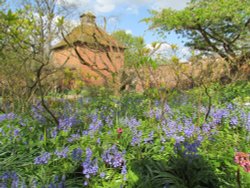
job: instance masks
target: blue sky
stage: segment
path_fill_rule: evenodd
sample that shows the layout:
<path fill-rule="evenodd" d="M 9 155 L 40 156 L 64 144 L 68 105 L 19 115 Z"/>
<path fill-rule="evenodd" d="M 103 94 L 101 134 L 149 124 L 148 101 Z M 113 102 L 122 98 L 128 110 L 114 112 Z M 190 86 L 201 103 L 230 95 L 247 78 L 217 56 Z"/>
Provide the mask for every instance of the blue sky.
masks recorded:
<path fill-rule="evenodd" d="M 153 32 L 148 30 L 148 25 L 139 21 L 143 19 L 150 16 L 148 10 L 152 9 L 159 10 L 163 8 L 167 8 L 180 9 L 184 8 L 186 4 L 190 0 L 64 0 L 69 4 L 73 4 L 77 6 L 76 7 L 73 19 L 77 22 L 79 21 L 79 15 L 84 12 L 89 11 L 93 13 L 97 16 L 97 20 L 100 24 L 105 16 L 107 20 L 107 28 L 109 32 L 115 31 L 120 29 L 125 30 L 130 33 L 137 36 L 143 36 L 147 44 L 148 44 L 154 41 L 165 41 L 168 43 L 173 44 L 173 43 L 183 47 L 183 43 L 181 42 L 185 39 L 178 38 L 178 36 L 173 33 L 168 36 L 167 39 L 163 39 L 158 36 Z"/>
<path fill-rule="evenodd" d="M 102 25 L 104 16 L 107 20 L 107 29 L 109 33 L 118 30 L 125 30 L 135 36 L 143 36 L 147 45 L 156 41 L 161 42 L 165 42 L 169 44 L 177 44 L 179 47 L 179 55 L 184 61 L 190 54 L 189 49 L 185 47 L 183 42 L 185 39 L 178 37 L 174 32 L 167 36 L 164 40 L 162 37 L 157 36 L 155 32 L 148 30 L 148 26 L 145 22 L 139 22 L 144 18 L 150 17 L 149 10 L 160 10 L 164 8 L 170 8 L 179 10 L 184 8 L 190 0 L 57 0 L 59 5 L 63 2 L 70 6 L 75 6 L 69 17 L 70 21 L 78 25 L 80 22 L 79 16 L 83 13 L 89 11 L 93 13 L 97 16 L 97 24 Z M 14 0 L 8 0 L 12 8 L 17 8 L 20 1 Z M 162 52 L 165 53 L 170 50 L 170 46 L 166 44 L 161 47 Z"/>

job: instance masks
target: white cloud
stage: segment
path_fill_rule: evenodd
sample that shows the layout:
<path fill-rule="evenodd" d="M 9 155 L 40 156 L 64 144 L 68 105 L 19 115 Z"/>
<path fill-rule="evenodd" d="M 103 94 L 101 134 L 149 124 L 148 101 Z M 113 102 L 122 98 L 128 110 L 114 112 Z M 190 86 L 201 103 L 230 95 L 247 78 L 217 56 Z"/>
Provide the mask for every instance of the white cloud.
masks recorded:
<path fill-rule="evenodd" d="M 132 30 L 128 29 L 124 31 L 126 32 L 124 33 L 128 34 L 132 34 Z"/>
<path fill-rule="evenodd" d="M 163 43 L 158 50 L 154 53 L 153 57 L 160 57 L 168 59 L 172 57 L 173 55 L 177 55 L 181 62 L 186 62 L 187 60 L 191 55 L 190 49 L 187 47 L 182 47 L 178 46 L 176 53 L 173 50 L 170 44 L 164 43 Z M 154 49 L 151 44 L 147 44 L 146 47 L 153 51 Z M 158 47 L 160 45 L 159 43 L 155 46 Z"/>
<path fill-rule="evenodd" d="M 190 0 L 155 0 L 153 4 L 152 3 L 152 8 L 155 9 L 171 8 L 176 9 L 182 9 L 186 6 L 189 1 L 190 3 Z"/>
<path fill-rule="evenodd" d="M 126 10 L 126 11 L 131 13 L 134 14 L 138 14 L 139 12 L 138 7 L 133 5 L 134 6 L 128 6 Z"/>
<path fill-rule="evenodd" d="M 90 0 L 79 0 L 81 1 L 77 0 L 61 0 L 57 1 L 59 3 L 57 4 L 66 5 L 70 5 L 81 6 L 85 6 L 89 4 L 90 2 Z"/>
<path fill-rule="evenodd" d="M 114 10 L 116 6 L 113 4 L 104 4 L 96 3 L 98 4 L 94 5 L 94 10 L 95 12 L 99 12 L 103 13 L 110 12 Z"/>
<path fill-rule="evenodd" d="M 148 7 L 150 9 L 158 9 L 170 7 L 170 8 L 179 9 L 184 8 L 187 2 L 191 1 L 189 0 L 60 0 L 59 2 L 61 5 L 63 1 L 67 3 L 69 4 L 67 5 L 74 5 L 80 9 L 87 9 L 95 12 L 96 13 L 105 13 L 114 11 L 116 8 L 120 7 L 124 7 L 127 11 L 131 13 L 136 14 L 138 13 L 138 9 L 142 6 Z"/>

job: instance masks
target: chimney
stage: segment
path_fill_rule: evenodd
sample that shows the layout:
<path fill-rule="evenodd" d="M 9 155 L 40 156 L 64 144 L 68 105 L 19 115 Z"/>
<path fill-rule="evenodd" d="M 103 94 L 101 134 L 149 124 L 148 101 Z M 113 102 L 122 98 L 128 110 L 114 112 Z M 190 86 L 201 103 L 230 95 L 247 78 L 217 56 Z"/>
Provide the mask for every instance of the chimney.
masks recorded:
<path fill-rule="evenodd" d="M 80 16 L 82 26 L 83 25 L 96 25 L 95 18 L 96 20 L 96 16 L 89 12 L 85 13 Z"/>

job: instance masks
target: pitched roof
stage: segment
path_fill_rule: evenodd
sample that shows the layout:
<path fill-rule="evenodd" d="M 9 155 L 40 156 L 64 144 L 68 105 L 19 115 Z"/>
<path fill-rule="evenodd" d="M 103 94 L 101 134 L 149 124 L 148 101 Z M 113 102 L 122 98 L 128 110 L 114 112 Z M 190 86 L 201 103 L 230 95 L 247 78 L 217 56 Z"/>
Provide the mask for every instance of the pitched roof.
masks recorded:
<path fill-rule="evenodd" d="M 68 42 L 73 45 L 74 44 L 78 43 L 76 42 L 84 43 L 92 45 L 97 45 L 110 46 L 118 48 L 125 48 L 124 46 L 117 41 L 115 39 L 102 29 L 100 28 L 95 24 L 83 24 L 83 23 L 76 27 L 65 37 Z M 64 40 L 61 41 L 53 47 L 53 49 L 57 49 L 67 47 L 68 45 L 66 41 Z"/>

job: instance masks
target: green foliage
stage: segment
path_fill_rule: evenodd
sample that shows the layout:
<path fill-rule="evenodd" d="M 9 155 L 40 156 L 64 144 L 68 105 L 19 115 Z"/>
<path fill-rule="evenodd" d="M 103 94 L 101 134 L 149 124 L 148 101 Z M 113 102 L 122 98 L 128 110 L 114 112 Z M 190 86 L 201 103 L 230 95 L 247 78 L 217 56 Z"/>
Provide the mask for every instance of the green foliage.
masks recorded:
<path fill-rule="evenodd" d="M 40 116 L 34 116 L 34 109 L 28 114 L 20 114 L 13 119 L 4 119 L 5 116 L 0 115 L 1 126 L 0 133 L 0 140 L 3 146 L 0 150 L 0 181 L 2 181 L 1 176 L 6 172 L 16 172 L 19 177 L 19 183 L 23 182 L 31 188 L 35 179 L 39 186 L 60 183 L 63 176 L 67 179 L 63 183 L 67 187 L 81 187 L 84 181 L 88 181 L 89 187 L 106 187 L 115 188 L 120 186 L 129 187 L 154 188 L 167 186 L 172 187 L 236 187 L 236 171 L 242 168 L 234 162 L 235 151 L 249 152 L 249 140 L 247 140 L 249 133 L 245 127 L 247 119 L 242 114 L 248 115 L 249 109 L 242 106 L 232 106 L 233 110 L 227 110 L 227 117 L 222 117 L 219 123 L 208 133 L 202 132 L 206 123 L 210 124 L 214 122 L 218 116 L 213 114 L 209 117 L 208 122 L 204 121 L 205 112 L 201 112 L 199 108 L 195 108 L 194 97 L 198 98 L 200 94 L 199 87 L 189 92 L 184 100 L 184 94 L 175 90 L 168 94 L 168 101 L 172 108 L 165 106 L 155 100 L 144 95 L 130 93 L 119 97 L 115 97 L 103 89 L 96 95 L 87 98 L 87 94 L 76 101 L 59 99 L 48 97 L 47 101 L 57 116 L 61 118 L 70 117 L 77 118 L 77 122 L 70 129 L 59 130 L 48 121 L 41 121 Z M 103 152 L 114 145 L 121 152 L 126 160 L 126 175 L 121 174 L 122 168 L 114 168 L 102 161 Z M 167 128 L 172 122 L 177 122 L 176 127 L 184 125 L 188 126 L 188 119 L 192 119 L 192 124 L 196 127 L 198 132 L 187 138 L 184 126 L 180 130 L 178 136 L 186 137 L 184 142 L 176 142 L 177 138 L 165 136 L 172 133 Z M 92 160 L 96 159 L 99 167 L 97 174 L 89 179 L 84 178 L 82 164 L 85 160 L 87 155 L 84 151 L 89 147 L 92 151 Z M 52 155 L 46 164 L 34 164 L 35 159 L 44 152 L 48 152 Z M 242 187 L 249 187 L 249 173 L 240 170 L 241 183 Z M 72 159 L 72 152 L 80 147 L 83 151 L 78 162 Z M 60 151 L 68 147 L 68 156 L 64 158 L 56 156 L 55 151 Z M 226 110 L 227 104 L 216 101 L 213 110 L 217 108 Z M 132 145 L 132 141 L 135 136 L 139 136 L 141 131 L 140 144 Z M 187 146 L 194 143 L 198 143 L 198 147 L 189 151 Z M 100 122 L 101 126 L 98 131 L 88 131 Z M 201 94 L 201 104 L 206 106 L 206 97 Z M 238 117 L 237 125 L 232 124 L 231 117 Z M 197 141 L 197 134 L 203 137 L 201 144 Z M 212 90 L 220 86 L 209 87 L 210 93 L 215 92 Z M 58 132 L 56 136 L 51 136 L 54 131 Z M 122 133 L 118 133 L 118 128 L 122 128 Z M 100 177 L 101 172 L 105 173 L 104 177 Z M 225 91 L 230 87 L 223 86 Z M 38 114 L 44 117 L 41 110 Z M 13 180 L 8 180 L 9 186 Z M 164 113 L 157 113 L 164 109 Z M 161 129 L 165 125 L 167 130 Z M 198 121 L 197 114 L 199 114 L 200 120 Z M 58 175 L 59 180 L 54 181 Z M 222 91 L 216 95 L 222 95 Z M 216 100 L 221 98 L 216 96 Z M 76 137 L 72 140 L 72 135 Z"/>
<path fill-rule="evenodd" d="M 151 11 L 152 17 L 143 20 L 150 24 L 150 28 L 154 29 L 158 29 L 159 33 L 163 34 L 165 32 L 171 31 L 173 30 L 189 39 L 186 45 L 193 48 L 209 54 L 216 53 L 228 61 L 242 63 L 239 59 L 246 56 L 249 57 L 249 45 L 247 44 L 249 40 L 249 29 L 250 21 L 249 17 L 250 11 L 250 2 L 247 0 L 212 0 L 208 1 L 204 0 L 194 0 L 189 3 L 187 7 L 182 10 L 163 9 L 161 12 Z"/>

